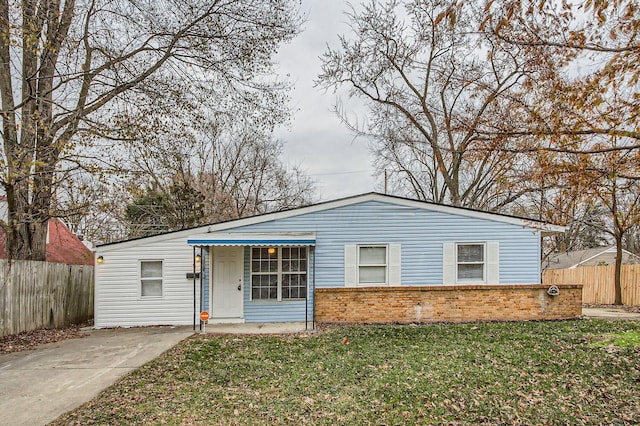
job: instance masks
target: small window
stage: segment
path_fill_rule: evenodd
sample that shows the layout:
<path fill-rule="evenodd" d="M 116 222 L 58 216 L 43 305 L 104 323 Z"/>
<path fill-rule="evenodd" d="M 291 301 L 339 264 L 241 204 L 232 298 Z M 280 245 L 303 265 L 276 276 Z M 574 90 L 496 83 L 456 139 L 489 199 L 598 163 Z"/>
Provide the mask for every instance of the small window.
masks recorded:
<path fill-rule="evenodd" d="M 141 297 L 162 297 L 162 285 L 163 281 L 162 276 L 162 261 L 140 261 L 141 275 Z"/>
<path fill-rule="evenodd" d="M 387 246 L 358 246 L 358 284 L 361 285 L 383 285 L 387 283 Z"/>
<path fill-rule="evenodd" d="M 457 281 L 462 283 L 467 282 L 485 282 L 485 244 L 457 244 L 456 254 L 457 274 Z"/>

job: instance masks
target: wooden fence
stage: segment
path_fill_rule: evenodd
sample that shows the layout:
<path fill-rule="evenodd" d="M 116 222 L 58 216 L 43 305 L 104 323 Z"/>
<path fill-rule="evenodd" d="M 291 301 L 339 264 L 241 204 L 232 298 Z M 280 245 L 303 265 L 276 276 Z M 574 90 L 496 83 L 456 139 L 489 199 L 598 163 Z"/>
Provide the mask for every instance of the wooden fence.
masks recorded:
<path fill-rule="evenodd" d="M 613 304 L 615 300 L 614 287 L 615 265 L 597 266 L 581 267 L 570 269 L 547 270 L 543 272 L 542 279 L 543 283 L 548 285 L 557 284 L 583 284 L 583 290 L 582 297 L 583 303 L 592 304 Z M 636 306 L 640 305 L 640 265 L 622 265 L 621 277 L 622 301 L 624 305 Z"/>
<path fill-rule="evenodd" d="M 6 260 L 0 260 L 0 336 L 15 334 L 40 328 L 56 328 L 83 322 L 93 317 L 94 297 L 94 281 L 93 266 L 75 265 L 30 261 L 14 261 L 10 263 Z"/>

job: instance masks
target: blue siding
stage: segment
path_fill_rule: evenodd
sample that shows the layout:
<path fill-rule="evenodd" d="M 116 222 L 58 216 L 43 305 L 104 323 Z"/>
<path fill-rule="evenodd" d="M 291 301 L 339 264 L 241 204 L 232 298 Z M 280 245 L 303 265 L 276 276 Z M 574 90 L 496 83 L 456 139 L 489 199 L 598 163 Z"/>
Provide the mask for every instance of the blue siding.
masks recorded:
<path fill-rule="evenodd" d="M 313 296 L 312 292 L 313 274 L 313 249 L 311 249 L 309 264 L 308 287 L 308 300 L 284 301 L 254 301 L 250 300 L 250 290 L 251 286 L 250 275 L 250 248 L 245 246 L 244 255 L 245 284 L 244 289 L 244 316 L 245 322 L 296 322 L 305 321 L 305 315 L 310 322 L 313 317 Z"/>
<path fill-rule="evenodd" d="M 381 244 L 398 243 L 402 246 L 401 270 L 402 285 L 441 285 L 443 277 L 443 244 L 447 242 L 474 242 L 495 241 L 499 242 L 500 262 L 500 284 L 540 283 L 540 232 L 518 225 L 471 217 L 439 212 L 375 201 L 368 202 L 230 229 L 234 232 L 316 232 L 316 245 L 310 263 L 309 285 L 313 285 L 313 273 L 316 287 L 344 287 L 344 244 Z M 245 283 L 244 308 L 245 322 L 305 321 L 305 301 L 285 302 L 250 301 L 249 249 L 245 247 Z M 309 301 L 309 320 L 311 320 L 313 302 Z M 313 271 L 314 259 L 317 272 Z M 309 289 L 310 296 L 314 293 Z"/>
<path fill-rule="evenodd" d="M 371 201 L 354 205 L 236 228 L 233 232 L 316 232 L 316 247 L 317 287 L 344 287 L 344 244 L 397 243 L 402 244 L 402 285 L 442 285 L 443 265 L 443 242 L 453 242 L 498 241 L 500 249 L 500 284 L 540 283 L 539 231 L 512 224 L 420 209 L 379 202 Z"/>

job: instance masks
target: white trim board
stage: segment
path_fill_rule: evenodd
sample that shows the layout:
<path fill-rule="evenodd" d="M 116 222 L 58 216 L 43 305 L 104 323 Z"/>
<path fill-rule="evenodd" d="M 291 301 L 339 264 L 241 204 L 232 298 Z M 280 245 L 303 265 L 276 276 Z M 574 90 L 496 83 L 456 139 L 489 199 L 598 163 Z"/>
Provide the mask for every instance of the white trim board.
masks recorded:
<path fill-rule="evenodd" d="M 192 235 L 188 237 L 187 244 L 193 246 L 244 246 L 249 245 L 253 246 L 262 245 L 276 246 L 289 245 L 299 245 L 304 246 L 315 245 L 316 233 L 206 233 L 204 234 Z"/>

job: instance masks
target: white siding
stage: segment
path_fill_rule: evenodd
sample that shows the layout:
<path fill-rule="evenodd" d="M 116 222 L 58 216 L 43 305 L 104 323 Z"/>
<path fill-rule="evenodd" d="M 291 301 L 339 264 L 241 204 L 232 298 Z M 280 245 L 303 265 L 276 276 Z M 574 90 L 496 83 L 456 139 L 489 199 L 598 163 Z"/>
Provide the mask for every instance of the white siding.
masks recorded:
<path fill-rule="evenodd" d="M 8 204 L 6 200 L 0 200 L 0 220 L 5 221 L 7 221 L 8 215 Z"/>
<path fill-rule="evenodd" d="M 193 271 L 193 248 L 186 245 L 186 237 L 179 233 L 174 238 L 157 241 L 140 240 L 139 246 L 128 245 L 120 249 L 101 252 L 99 247 L 96 256 L 102 255 L 105 261 L 101 264 L 96 264 L 95 319 L 95 326 L 99 328 L 121 326 L 168 325 L 187 325 L 193 323 L 193 279 L 186 278 L 186 274 Z M 140 297 L 140 273 L 139 266 L 140 260 L 163 260 L 163 297 Z M 196 280 L 196 311 L 199 312 L 199 291 L 200 283 Z"/>

